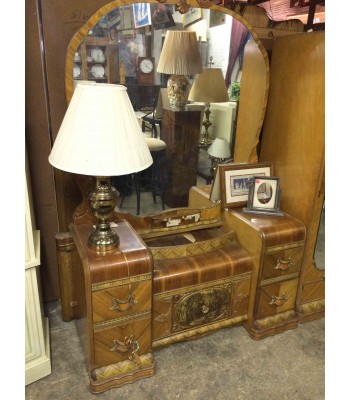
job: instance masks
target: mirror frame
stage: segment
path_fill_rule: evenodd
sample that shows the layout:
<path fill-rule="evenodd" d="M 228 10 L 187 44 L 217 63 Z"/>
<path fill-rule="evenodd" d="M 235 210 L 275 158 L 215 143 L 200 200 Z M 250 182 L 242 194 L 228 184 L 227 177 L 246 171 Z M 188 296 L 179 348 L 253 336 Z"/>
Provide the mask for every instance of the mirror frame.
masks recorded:
<path fill-rule="evenodd" d="M 87 22 L 74 34 L 68 46 L 66 58 L 65 83 L 67 105 L 69 103 L 73 95 L 74 87 L 73 76 L 74 56 L 76 51 L 87 34 L 105 14 L 117 7 L 141 2 L 139 0 L 114 0 L 99 8 L 95 13 L 91 15 Z M 270 79 L 270 71 L 268 55 L 265 49 L 253 27 L 239 14 L 228 8 L 214 4 L 210 0 L 204 1 L 187 0 L 187 4 L 191 7 L 208 8 L 225 13 L 240 21 L 249 31 L 251 34 L 262 54 L 265 62 L 265 77 L 266 75 L 264 102 L 263 100 L 262 109 L 259 125 L 259 130 L 261 130 L 266 111 Z M 159 2 L 177 6 L 180 12 L 179 7 L 183 7 L 186 5 L 186 1 L 179 2 L 178 0 L 148 0 L 147 3 L 159 3 Z"/>

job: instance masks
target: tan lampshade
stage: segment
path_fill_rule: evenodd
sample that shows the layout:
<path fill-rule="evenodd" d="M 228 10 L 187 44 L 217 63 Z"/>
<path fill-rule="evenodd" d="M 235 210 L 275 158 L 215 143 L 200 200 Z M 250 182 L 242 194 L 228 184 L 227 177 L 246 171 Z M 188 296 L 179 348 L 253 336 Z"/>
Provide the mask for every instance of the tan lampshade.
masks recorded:
<path fill-rule="evenodd" d="M 196 33 L 187 31 L 175 31 L 167 31 L 164 42 L 157 69 L 157 72 L 166 74 L 185 75 L 190 75 L 200 73 L 204 70 L 203 69 L 199 49 L 198 47 Z"/>
<path fill-rule="evenodd" d="M 208 103 L 215 102 L 224 102 L 229 101 L 227 89 L 223 74 L 221 68 L 204 68 L 202 73 L 197 76 L 194 82 L 190 91 L 188 99 L 191 101 Z"/>
<path fill-rule="evenodd" d="M 231 155 L 229 147 L 229 145 L 226 139 L 224 138 L 217 137 L 210 146 L 207 151 L 208 154 L 213 157 L 223 159 L 229 158 Z"/>
<path fill-rule="evenodd" d="M 125 86 L 109 84 L 93 83 L 88 85 L 82 84 L 77 85 L 61 126 L 49 157 L 49 162 L 58 169 L 73 173 L 94 176 L 115 176 L 124 175 L 144 170 L 152 164 L 153 160 L 130 101 Z"/>

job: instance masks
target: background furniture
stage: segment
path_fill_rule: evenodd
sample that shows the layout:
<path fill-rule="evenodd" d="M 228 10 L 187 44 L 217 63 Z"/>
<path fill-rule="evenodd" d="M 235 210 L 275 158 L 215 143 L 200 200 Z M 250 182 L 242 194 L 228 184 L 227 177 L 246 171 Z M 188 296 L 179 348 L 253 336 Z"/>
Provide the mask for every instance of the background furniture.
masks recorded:
<path fill-rule="evenodd" d="M 127 92 L 131 102 L 135 111 L 140 111 L 149 112 L 153 111 L 156 107 L 158 100 L 159 96 L 160 86 L 159 85 L 133 84 L 126 84 Z"/>
<path fill-rule="evenodd" d="M 297 313 L 301 322 L 323 316 L 325 309 L 325 271 L 318 269 L 314 259 L 316 240 L 325 197 L 325 103 L 325 33 L 322 31 L 282 37 L 275 40 L 271 64 L 271 85 L 268 104 L 262 137 L 259 161 L 272 161 L 275 175 L 280 177 L 282 193 L 281 200 L 281 209 L 296 217 L 304 223 L 307 233 L 305 245 L 305 254 L 301 271 L 297 300 Z"/>
<path fill-rule="evenodd" d="M 167 146 L 167 157 L 168 181 L 164 197 L 165 203 L 171 207 L 185 207 L 188 203 L 188 196 L 190 188 L 196 184 L 199 148 L 198 145 L 200 137 L 201 115 L 201 111 L 176 111 L 164 108 L 163 112 L 161 136 Z"/>
<path fill-rule="evenodd" d="M 31 188 L 27 161 L 26 159 L 25 182 L 25 384 L 27 385 L 48 375 L 51 374 L 50 341 L 49 332 L 49 323 L 48 318 L 44 317 L 42 299 L 40 271 L 40 232 L 36 229 L 32 203 Z"/>
<path fill-rule="evenodd" d="M 131 178 L 125 182 L 125 186 L 122 191 L 122 197 L 120 205 L 120 208 L 122 208 L 125 197 L 127 194 L 129 189 L 136 191 L 137 204 L 136 207 L 138 216 L 140 213 L 140 209 L 141 193 L 147 191 L 152 192 L 154 204 L 156 201 L 156 197 L 157 195 L 161 196 L 163 211 L 165 207 L 164 202 L 164 195 L 168 179 L 168 174 L 166 158 L 166 143 L 159 139 L 146 137 L 146 142 L 150 151 L 153 160 L 153 164 L 145 170 L 132 174 Z"/>
<path fill-rule="evenodd" d="M 81 70 L 80 80 L 91 80 L 99 82 L 103 82 L 114 83 L 119 81 L 118 72 L 118 56 L 116 46 L 111 42 L 109 38 L 103 37 L 96 37 L 86 36 L 82 42 L 77 52 L 80 57 L 80 61 L 74 60 L 74 62 Z M 93 74 L 93 70 L 94 66 L 102 66 L 104 70 L 103 76 L 97 76 Z M 104 55 L 102 60 L 95 59 L 91 56 L 98 50 Z M 77 80 L 80 78 L 74 78 Z"/>
<path fill-rule="evenodd" d="M 152 352 L 151 319 L 152 289 L 152 265 L 150 253 L 133 229 L 125 222 L 119 222 L 120 241 L 119 248 L 102 257 L 96 252 L 88 248 L 87 241 L 92 225 L 71 225 L 71 233 L 78 250 L 79 256 L 73 270 L 74 282 L 80 282 L 76 287 L 76 314 L 78 318 L 77 327 L 81 340 L 85 345 L 88 372 L 90 383 L 89 389 L 94 393 L 100 393 L 110 388 L 133 382 L 138 379 L 151 376 L 156 372 Z"/>

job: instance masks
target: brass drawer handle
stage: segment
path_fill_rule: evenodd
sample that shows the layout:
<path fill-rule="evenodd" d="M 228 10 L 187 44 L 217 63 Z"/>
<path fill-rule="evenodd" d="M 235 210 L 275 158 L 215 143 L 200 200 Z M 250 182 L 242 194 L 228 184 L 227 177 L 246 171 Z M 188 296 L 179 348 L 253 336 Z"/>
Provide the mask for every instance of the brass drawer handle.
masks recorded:
<path fill-rule="evenodd" d="M 292 258 L 290 256 L 287 260 L 283 260 L 279 259 L 277 261 L 276 267 L 274 267 L 275 270 L 279 270 L 277 269 L 284 271 L 288 270 L 291 266 L 293 266 Z"/>
<path fill-rule="evenodd" d="M 124 341 L 117 340 L 113 340 L 113 347 L 109 349 L 112 352 L 129 353 L 128 355 L 128 359 L 133 362 L 137 364 L 140 363 L 140 359 L 138 355 L 136 354 L 140 347 L 137 339 L 136 338 L 135 340 L 133 335 L 129 336 L 125 336 Z"/>
<path fill-rule="evenodd" d="M 275 296 L 273 295 L 270 302 L 269 301 L 269 305 L 274 305 L 278 306 L 283 305 L 288 298 L 286 294 L 287 293 L 281 293 L 283 294 L 279 297 L 280 296 Z"/>
<path fill-rule="evenodd" d="M 112 306 L 107 309 L 111 311 L 117 310 L 120 311 L 126 311 L 131 307 L 134 305 L 136 305 L 138 302 L 135 298 L 134 294 L 132 293 L 125 299 L 121 299 L 113 298 L 112 301 Z"/>

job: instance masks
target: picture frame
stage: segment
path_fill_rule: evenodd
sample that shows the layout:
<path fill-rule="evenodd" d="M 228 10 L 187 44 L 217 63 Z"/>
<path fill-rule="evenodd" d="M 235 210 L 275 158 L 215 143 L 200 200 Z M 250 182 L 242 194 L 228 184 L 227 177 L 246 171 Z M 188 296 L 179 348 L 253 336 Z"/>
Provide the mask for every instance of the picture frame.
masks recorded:
<path fill-rule="evenodd" d="M 268 177 L 254 176 L 252 183 L 250 186 L 247 207 L 243 209 L 244 212 L 249 213 L 255 213 L 262 214 L 283 216 L 283 214 L 280 210 L 280 197 L 281 191 L 280 186 L 279 177 Z"/>
<path fill-rule="evenodd" d="M 131 5 L 125 5 L 122 13 L 121 14 L 121 22 L 118 27 L 118 29 L 123 31 L 128 30 L 126 31 L 132 30 L 135 28 L 134 24 L 133 9 Z"/>
<path fill-rule="evenodd" d="M 253 178 L 255 176 L 267 177 L 272 175 L 273 171 L 272 163 L 266 162 L 260 163 L 232 163 L 218 164 L 216 173 L 214 179 L 210 196 L 210 200 L 214 202 L 221 201 L 221 208 L 238 207 L 246 206 L 248 201 L 249 191 L 249 183 Z"/>
<path fill-rule="evenodd" d="M 155 30 L 164 29 L 175 26 L 175 22 L 172 15 L 172 7 L 167 5 L 161 4 L 151 4 L 150 7 L 152 25 Z"/>
<path fill-rule="evenodd" d="M 201 8 L 190 8 L 188 12 L 184 14 L 183 15 L 182 21 L 183 23 L 183 28 L 186 28 L 191 25 L 199 21 L 203 18 L 203 13 Z"/>
<path fill-rule="evenodd" d="M 151 25 L 151 19 L 150 4 L 148 3 L 134 3 L 133 6 L 134 22 L 135 28 L 145 27 L 143 26 Z"/>

